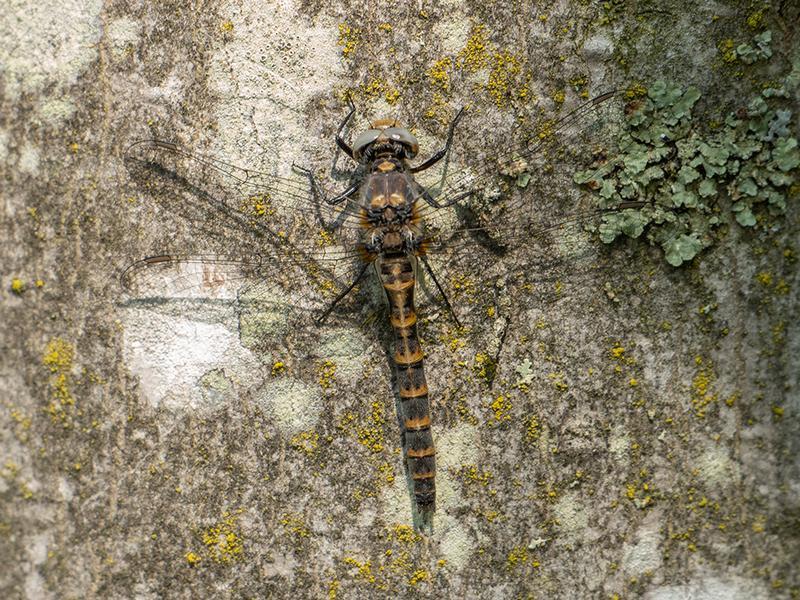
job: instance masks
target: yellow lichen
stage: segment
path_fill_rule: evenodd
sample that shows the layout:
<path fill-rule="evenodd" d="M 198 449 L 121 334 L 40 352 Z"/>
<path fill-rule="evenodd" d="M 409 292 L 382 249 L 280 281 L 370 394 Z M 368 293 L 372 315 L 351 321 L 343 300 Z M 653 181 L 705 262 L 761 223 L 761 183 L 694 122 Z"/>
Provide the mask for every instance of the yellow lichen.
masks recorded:
<path fill-rule="evenodd" d="M 357 429 L 357 438 L 359 443 L 373 452 L 377 453 L 383 451 L 385 443 L 384 427 L 386 422 L 384 404 L 378 400 L 374 400 L 371 405 L 371 411 L 366 425 Z"/>
<path fill-rule="evenodd" d="M 25 289 L 25 285 L 23 281 L 17 278 L 13 278 L 11 282 L 10 288 L 13 293 L 18 294 L 22 294 Z"/>
<path fill-rule="evenodd" d="M 338 45 L 342 47 L 342 55 L 346 58 L 354 53 L 360 42 L 361 30 L 357 28 L 351 27 L 345 23 L 343 23 L 338 26 L 339 33 Z"/>
<path fill-rule="evenodd" d="M 558 390 L 562 392 L 568 391 L 569 387 L 565 380 L 565 374 L 562 372 L 554 372 L 548 374 L 548 377 L 551 381 L 554 387 Z"/>
<path fill-rule="evenodd" d="M 534 415 L 531 415 L 528 420 L 526 430 L 526 439 L 531 442 L 538 440 L 541 434 L 540 425 L 538 418 Z"/>
<path fill-rule="evenodd" d="M 752 29 L 758 29 L 763 26 L 764 14 L 764 9 L 760 9 L 749 14 L 746 20 L 747 26 Z"/>
<path fill-rule="evenodd" d="M 227 564 L 238 561 L 244 556 L 244 545 L 242 537 L 238 530 L 238 515 L 241 510 L 234 513 L 228 512 L 223 513 L 223 519 L 203 532 L 202 539 L 208 557 L 215 562 L 222 564 Z"/>
<path fill-rule="evenodd" d="M 453 63 L 452 59 L 448 56 L 437 61 L 428 69 L 426 73 L 433 86 L 444 92 L 448 92 L 450 88 L 450 76 L 448 71 L 452 69 Z"/>
<path fill-rule="evenodd" d="M 403 544 L 414 544 L 421 541 L 422 537 L 410 526 L 403 524 L 398 524 L 388 529 L 387 537 Z"/>
<path fill-rule="evenodd" d="M 385 462 L 380 465 L 378 469 L 385 482 L 390 485 L 394 483 L 395 479 L 395 475 L 394 466 L 387 462 Z"/>
<path fill-rule="evenodd" d="M 330 360 L 326 360 L 318 367 L 319 381 L 319 385 L 326 390 L 332 387 L 335 382 L 336 368 L 336 364 Z"/>
<path fill-rule="evenodd" d="M 71 391 L 72 381 L 71 373 L 75 354 L 75 349 L 71 344 L 60 338 L 55 338 L 47 344 L 42 360 L 43 364 L 49 369 L 52 374 L 50 381 L 52 400 L 48 406 L 48 411 L 53 421 L 61 421 L 65 427 L 70 425 L 68 410 L 76 403 Z"/>
<path fill-rule="evenodd" d="M 489 57 L 488 42 L 484 25 L 475 25 L 470 33 L 470 35 L 464 47 L 458 54 L 458 60 L 461 67 L 468 72 L 474 73 L 487 66 Z"/>
<path fill-rule="evenodd" d="M 476 483 L 484 486 L 488 486 L 489 482 L 493 479 L 493 475 L 488 471 L 480 471 L 476 465 L 470 464 L 460 466 L 459 473 L 466 483 Z"/>
<path fill-rule="evenodd" d="M 287 512 L 282 515 L 280 522 L 286 531 L 299 539 L 308 538 L 310 535 L 310 530 L 302 514 Z"/>
<path fill-rule="evenodd" d="M 231 33 L 234 29 L 234 25 L 232 21 L 228 19 L 223 22 L 220 26 L 221 31 L 224 33 Z"/>
<path fill-rule="evenodd" d="M 286 370 L 286 364 L 281 361 L 274 362 L 272 367 L 271 372 L 272 377 L 275 377 L 285 372 Z"/>
<path fill-rule="evenodd" d="M 728 63 L 734 63 L 737 59 L 737 55 L 735 49 L 735 44 L 734 40 L 730 38 L 722 39 L 717 45 L 717 48 L 722 58 L 723 62 Z"/>
<path fill-rule="evenodd" d="M 344 557 L 344 563 L 357 569 L 359 577 L 366 582 L 374 584 L 376 580 L 374 575 L 372 572 L 371 562 L 369 561 L 361 562 L 354 558 L 350 557 Z"/>
<path fill-rule="evenodd" d="M 327 247 L 331 246 L 336 242 L 335 238 L 329 230 L 325 229 L 320 229 L 317 233 L 317 238 L 316 243 L 318 247 Z"/>
<path fill-rule="evenodd" d="M 691 390 L 691 401 L 696 416 L 700 418 L 705 417 L 708 406 L 717 401 L 718 397 L 712 390 L 712 385 L 716 378 L 713 368 L 713 363 L 698 356 L 694 359 L 698 369 L 692 381 Z"/>
<path fill-rule="evenodd" d="M 251 223 L 255 224 L 261 221 L 270 219 L 274 216 L 276 211 L 272 205 L 271 197 L 267 192 L 255 195 L 239 201 L 239 210 L 251 218 Z"/>
<path fill-rule="evenodd" d="M 190 551 L 185 554 L 185 558 L 187 562 L 191 565 L 195 565 L 201 561 L 202 560 L 201 556 L 195 553 Z"/>
<path fill-rule="evenodd" d="M 764 287 L 768 287 L 772 284 L 773 278 L 771 273 L 764 271 L 757 273 L 756 277 L 757 281 Z"/>
<path fill-rule="evenodd" d="M 647 95 L 647 89 L 644 85 L 639 82 L 634 82 L 627 88 L 625 93 L 627 98 L 632 99 L 640 97 L 643 97 Z"/>
<path fill-rule="evenodd" d="M 497 363 L 492 357 L 487 354 L 482 352 L 478 352 L 475 357 L 473 369 L 477 376 L 487 382 L 491 382 L 495 375 L 497 367 Z"/>
<path fill-rule="evenodd" d="M 394 88 L 390 88 L 385 90 L 384 94 L 384 98 L 389 105 L 393 105 L 397 102 L 401 95 L 400 91 Z"/>
<path fill-rule="evenodd" d="M 508 570 L 512 570 L 525 563 L 528 561 L 528 551 L 526 546 L 516 546 L 511 550 L 507 556 L 506 567 Z"/>
<path fill-rule="evenodd" d="M 408 580 L 411 585 L 415 585 L 422 581 L 430 581 L 430 574 L 426 571 L 422 569 L 417 569 Z"/>
<path fill-rule="evenodd" d="M 314 431 L 304 431 L 293 436 L 290 441 L 291 446 L 296 450 L 304 453 L 308 455 L 312 455 L 317 451 L 319 444 L 319 434 Z"/>
<path fill-rule="evenodd" d="M 503 52 L 496 52 L 493 56 L 492 64 L 486 86 L 488 92 L 498 108 L 505 108 L 512 99 L 526 99 L 529 94 L 530 73 L 523 73 L 522 62 L 518 56 L 507 51 Z"/>
<path fill-rule="evenodd" d="M 490 406 L 494 414 L 494 420 L 499 422 L 511 420 L 510 412 L 513 406 L 510 400 L 507 396 L 501 394 L 497 396 Z"/>

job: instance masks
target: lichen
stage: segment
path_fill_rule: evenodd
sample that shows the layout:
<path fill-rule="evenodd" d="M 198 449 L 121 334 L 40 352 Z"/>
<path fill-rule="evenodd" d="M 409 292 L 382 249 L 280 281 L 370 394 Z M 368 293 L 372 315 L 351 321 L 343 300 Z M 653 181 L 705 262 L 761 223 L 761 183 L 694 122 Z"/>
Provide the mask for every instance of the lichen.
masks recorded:
<path fill-rule="evenodd" d="M 318 366 L 318 383 L 323 390 L 328 390 L 333 387 L 336 381 L 336 372 L 337 366 L 333 361 L 325 360 Z"/>
<path fill-rule="evenodd" d="M 293 436 L 290 440 L 290 445 L 296 450 L 310 456 L 317 452 L 319 445 L 319 434 L 314 431 L 303 431 Z"/>
<path fill-rule="evenodd" d="M 342 56 L 346 58 L 352 58 L 352 57 L 360 43 L 361 39 L 361 29 L 354 27 L 342 22 L 338 27 L 339 31 L 338 45 L 342 48 Z"/>
<path fill-rule="evenodd" d="M 699 418 L 703 418 L 706 416 L 709 406 L 717 402 L 718 396 L 713 390 L 713 385 L 716 379 L 716 375 L 711 361 L 700 356 L 694 357 L 697 370 L 692 380 L 691 389 L 691 402 L 695 415 Z"/>
<path fill-rule="evenodd" d="M 240 509 L 233 512 L 224 512 L 221 520 L 214 525 L 204 530 L 202 534 L 202 539 L 207 557 L 214 562 L 221 564 L 228 564 L 240 561 L 244 555 L 244 541 L 238 525 L 238 516 L 243 511 Z M 186 556 L 186 560 L 192 564 L 198 562 L 199 558 L 193 562 L 189 558 L 198 556 L 193 552 L 189 552 Z"/>
<path fill-rule="evenodd" d="M 511 417 L 510 413 L 513 405 L 510 399 L 507 395 L 499 394 L 490 405 L 490 407 L 493 412 L 493 417 L 494 421 L 500 423 L 500 422 L 509 421 Z"/>
<path fill-rule="evenodd" d="M 598 195 L 602 206 L 609 207 L 633 200 L 646 202 L 640 209 L 630 209 L 606 215 L 599 229 L 601 239 L 608 244 L 621 235 L 636 238 L 644 234 L 648 242 L 663 248 L 667 262 L 677 267 L 714 243 L 717 229 L 724 223 L 723 206 L 717 199 L 723 192 L 730 197 L 732 215 L 740 226 L 749 227 L 785 212 L 787 196 L 796 188 L 800 153 L 797 140 L 790 135 L 792 114 L 788 108 L 779 108 L 773 100 L 797 84 L 788 76 L 780 89 L 768 88 L 749 102 L 746 110 L 730 114 L 720 127 L 702 135 L 692 116 L 692 110 L 701 93 L 692 87 L 685 90 L 674 84 L 657 82 L 648 89 L 647 97 L 632 104 L 625 130 L 620 133 L 620 154 L 595 168 L 575 173 L 574 182 L 587 186 Z"/>
<path fill-rule="evenodd" d="M 281 517 L 280 522 L 286 532 L 298 540 L 310 537 L 311 532 L 305 518 L 302 514 L 290 512 L 286 512 Z"/>
<path fill-rule="evenodd" d="M 72 392 L 72 388 L 74 384 L 72 372 L 75 353 L 75 346 L 60 338 L 54 338 L 46 346 L 42 361 L 51 373 L 50 381 L 51 397 L 47 410 L 53 422 L 59 422 L 65 427 L 71 427 L 73 410 L 76 402 Z"/>

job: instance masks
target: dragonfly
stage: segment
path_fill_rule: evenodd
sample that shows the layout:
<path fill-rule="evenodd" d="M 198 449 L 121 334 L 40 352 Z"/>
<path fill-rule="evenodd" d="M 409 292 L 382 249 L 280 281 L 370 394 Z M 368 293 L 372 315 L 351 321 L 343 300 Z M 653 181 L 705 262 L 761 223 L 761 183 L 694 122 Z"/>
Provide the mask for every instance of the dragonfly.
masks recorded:
<path fill-rule="evenodd" d="M 450 122 L 444 144 L 425 159 L 418 160 L 419 142 L 409 129 L 394 119 L 375 120 L 350 143 L 345 136 L 356 110 L 353 105 L 334 136 L 337 148 L 355 165 L 346 189 L 330 196 L 312 170 L 296 165 L 288 176 L 241 167 L 160 139 L 137 140 L 125 151 L 125 166 L 154 209 L 143 228 L 150 231 L 166 230 L 161 239 L 169 249 L 127 263 L 119 281 L 131 302 L 158 303 L 180 298 L 198 302 L 219 301 L 228 308 L 251 350 L 270 343 L 252 331 L 314 331 L 342 313 L 358 312 L 371 276 L 382 288 L 394 341 L 393 362 L 404 465 L 413 494 L 412 509 L 422 526 L 431 529 L 436 505 L 436 457 L 424 352 L 418 334 L 418 288 L 424 284 L 426 292 L 458 329 L 469 308 L 450 299 L 455 273 L 472 272 L 480 290 L 491 290 L 498 280 L 509 281 L 509 269 L 502 269 L 503 261 L 520 268 L 521 275 L 510 280 L 511 285 L 546 276 L 547 268 L 563 259 L 550 251 L 537 255 L 530 246 L 551 247 L 600 222 L 607 215 L 638 208 L 636 201 L 601 209 L 592 204 L 591 194 L 579 191 L 569 178 L 577 168 L 603 163 L 599 146 L 618 125 L 625 107 L 621 92 L 611 91 L 587 101 L 561 117 L 534 128 L 523 123 L 506 137 L 516 142 L 468 160 L 450 174 L 451 152 L 466 113 L 461 109 Z M 423 172 L 446 165 L 433 183 L 422 183 Z M 570 256 L 568 268 L 578 274 L 580 257 Z M 181 233 L 165 224 L 183 222 Z M 485 314 L 473 317 L 480 323 L 490 318 Z M 490 274 L 499 261 L 501 273 Z"/>

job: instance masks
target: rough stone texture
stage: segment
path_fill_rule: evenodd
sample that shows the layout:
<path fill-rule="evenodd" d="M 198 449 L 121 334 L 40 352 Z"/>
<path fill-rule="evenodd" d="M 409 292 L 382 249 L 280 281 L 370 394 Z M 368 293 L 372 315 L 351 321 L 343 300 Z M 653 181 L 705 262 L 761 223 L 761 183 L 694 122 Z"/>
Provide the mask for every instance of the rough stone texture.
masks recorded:
<path fill-rule="evenodd" d="M 701 88 L 709 116 L 787 72 L 787 57 L 797 50 L 795 3 L 757 9 L 745 2 L 484 2 L 409 4 L 232 1 L 212 5 L 75 0 L 70 2 L 6 2 L 0 17 L 0 158 L 3 176 L 0 396 L 0 593 L 3 598 L 306 598 L 787 598 L 800 596 L 800 472 L 798 462 L 799 361 L 796 205 L 767 232 L 744 231 L 735 224 L 692 264 L 674 270 L 640 240 L 605 248 L 584 242 L 600 268 L 560 260 L 552 274 L 527 273 L 534 288 L 497 285 L 494 299 L 466 297 L 472 333 L 456 333 L 441 307 L 420 308 L 439 458 L 437 515 L 432 535 L 415 534 L 391 390 L 390 340 L 380 308 L 309 332 L 288 331 L 278 315 L 237 322 L 210 306 L 122 304 L 115 275 L 128 261 L 206 234 L 191 228 L 192 220 L 152 211 L 145 181 L 132 179 L 122 162 L 123 149 L 135 139 L 160 136 L 238 164 L 289 174 L 292 162 L 312 166 L 331 190 L 341 186 L 342 155 L 334 163 L 333 136 L 350 89 L 361 111 L 356 130 L 369 118 L 390 113 L 413 125 L 425 152 L 441 143 L 446 119 L 462 104 L 472 108 L 457 138 L 476 163 L 488 159 L 519 114 L 535 114 L 563 89 L 574 106 L 574 81 L 584 77 L 591 92 L 664 77 Z M 437 61 L 456 58 L 480 24 L 493 52 L 508 52 L 530 76 L 528 96 L 503 105 L 486 89 L 487 69 L 437 78 Z M 742 43 L 763 27 L 773 30 L 775 57 L 764 66 L 725 65 L 717 48 L 726 38 Z M 517 269 L 526 256 L 465 272 L 474 280 Z M 492 388 L 480 375 L 476 354 L 500 354 Z M 225 232 L 207 243 L 208 250 L 225 251 Z M 549 251 L 563 255 L 555 237 Z"/>

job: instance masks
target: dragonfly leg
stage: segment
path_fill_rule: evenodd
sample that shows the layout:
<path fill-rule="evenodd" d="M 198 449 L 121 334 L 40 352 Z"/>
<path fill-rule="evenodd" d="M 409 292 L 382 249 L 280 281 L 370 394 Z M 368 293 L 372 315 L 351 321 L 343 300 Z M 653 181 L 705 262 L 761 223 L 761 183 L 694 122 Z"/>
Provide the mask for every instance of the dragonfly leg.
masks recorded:
<path fill-rule="evenodd" d="M 354 158 L 352 147 L 347 142 L 342 135 L 345 127 L 355 112 L 356 110 L 351 97 L 348 95 L 348 102 L 351 110 L 350 111 L 341 123 L 337 131 L 336 138 L 336 142 L 339 147 L 346 155 L 352 159 Z"/>
<path fill-rule="evenodd" d="M 419 257 L 423 265 L 435 284 L 446 306 L 456 323 L 458 327 L 462 327 L 462 325 L 451 305 L 431 266 L 424 255 L 420 255 Z"/>
<path fill-rule="evenodd" d="M 441 208 L 448 207 L 474 194 L 477 190 L 470 189 L 456 195 L 446 202 L 442 203 L 437 202 L 427 189 L 424 189 L 421 193 L 422 198 L 431 206 L 434 208 Z"/>
<path fill-rule="evenodd" d="M 360 182 L 356 181 L 351 185 L 343 192 L 329 199 L 325 199 L 323 200 L 329 204 L 334 205 L 339 203 L 349 198 L 360 189 Z"/>
<path fill-rule="evenodd" d="M 343 192 L 330 198 L 326 197 L 318 184 L 314 175 L 309 169 L 293 163 L 292 166 L 295 170 L 306 176 L 309 180 L 315 200 L 319 203 L 324 202 L 330 205 L 335 205 L 350 197 L 360 189 L 360 182 L 357 181 L 352 184 Z"/>
<path fill-rule="evenodd" d="M 455 128 L 463 113 L 464 110 L 462 106 L 450 125 L 446 142 L 444 147 L 439 150 L 421 164 L 415 167 L 411 167 L 410 172 L 415 173 L 425 170 L 438 162 L 448 154 L 452 143 Z"/>
<path fill-rule="evenodd" d="M 315 325 L 321 325 L 326 320 L 337 304 L 349 294 L 363 277 L 371 263 L 365 262 L 358 274 L 351 284 L 335 298 L 320 317 L 315 319 Z"/>

